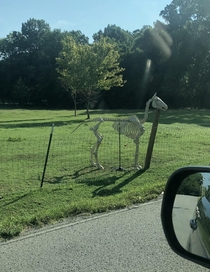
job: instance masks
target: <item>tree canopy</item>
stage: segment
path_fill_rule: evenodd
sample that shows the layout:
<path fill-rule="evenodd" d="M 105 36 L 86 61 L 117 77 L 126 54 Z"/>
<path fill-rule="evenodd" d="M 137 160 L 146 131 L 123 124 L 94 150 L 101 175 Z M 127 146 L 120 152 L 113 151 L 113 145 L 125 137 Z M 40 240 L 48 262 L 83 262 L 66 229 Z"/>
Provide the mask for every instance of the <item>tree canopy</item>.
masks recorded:
<path fill-rule="evenodd" d="M 122 87 L 124 83 L 121 73 L 124 69 L 119 66 L 119 54 L 116 50 L 116 45 L 113 43 L 109 43 L 106 38 L 101 37 L 99 40 L 90 45 L 77 43 L 71 36 L 66 36 L 62 43 L 63 48 L 56 60 L 58 66 L 57 70 L 60 75 L 60 79 L 64 87 L 69 90 L 74 98 L 75 106 L 76 104 L 76 96 L 78 93 L 86 104 L 88 119 L 89 117 L 89 105 L 95 97 L 97 92 L 103 90 L 110 90 L 112 86 Z"/>
<path fill-rule="evenodd" d="M 90 106 L 96 106 L 101 100 L 109 109 L 125 108 L 130 109 L 143 108 L 148 98 L 156 92 L 167 103 L 170 108 L 182 108 L 186 107 L 199 108 L 210 108 L 210 64 L 210 0 L 174 0 L 160 12 L 164 22 L 156 21 L 153 26 L 146 25 L 131 32 L 123 29 L 119 26 L 111 24 L 93 34 L 93 42 L 89 44 L 89 39 L 79 30 L 62 32 L 58 29 L 51 30 L 50 25 L 43 20 L 30 19 L 22 25 L 21 32 L 13 30 L 5 37 L 0 39 L 0 103 L 14 103 L 20 106 L 28 106 L 74 108 L 74 104 L 71 95 L 77 91 L 77 102 L 81 102 L 77 107 L 82 108 L 94 101 Z M 151 68 L 146 81 L 145 76 L 147 63 L 151 63 Z M 62 74 L 61 61 L 65 67 L 69 66 L 66 75 Z M 110 54 L 103 63 L 104 53 L 114 51 L 112 58 Z M 64 65 L 65 49 L 68 54 L 69 63 Z M 74 50 L 67 49 L 67 41 L 74 45 Z M 63 82 L 71 72 L 75 75 L 68 78 L 68 85 Z M 105 71 L 110 72 L 105 80 Z M 110 65 L 118 65 L 114 68 L 110 68 Z M 111 77 L 111 70 L 116 75 Z M 116 60 L 112 62 L 113 55 Z M 66 92 L 67 88 L 71 92 Z"/>
<path fill-rule="evenodd" d="M 201 196 L 201 187 L 203 183 L 203 177 L 201 173 L 195 173 L 197 174 L 193 174 L 184 179 L 179 188 L 177 193 L 180 194 L 196 196 Z"/>

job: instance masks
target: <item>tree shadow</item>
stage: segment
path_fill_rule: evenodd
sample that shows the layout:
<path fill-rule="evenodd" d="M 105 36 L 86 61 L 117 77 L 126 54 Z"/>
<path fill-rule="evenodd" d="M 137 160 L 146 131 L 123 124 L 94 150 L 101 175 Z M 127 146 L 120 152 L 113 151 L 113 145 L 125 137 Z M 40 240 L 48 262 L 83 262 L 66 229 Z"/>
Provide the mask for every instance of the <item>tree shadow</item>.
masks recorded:
<path fill-rule="evenodd" d="M 90 115 L 91 118 L 89 119 L 84 119 L 84 121 L 87 120 L 91 120 L 91 119 L 94 114 L 94 118 L 97 117 L 104 117 L 102 116 L 109 118 L 113 118 L 113 115 L 115 116 L 114 118 L 124 118 L 128 117 L 132 115 L 139 115 L 141 119 L 141 115 L 145 114 L 144 113 L 144 110 L 123 110 L 119 109 L 121 110 L 91 110 Z M 82 113 L 78 113 L 78 117 L 80 115 L 82 116 L 86 114 Z"/>
<path fill-rule="evenodd" d="M 209 127 L 210 125 L 210 110 L 200 109 L 180 109 L 172 110 L 174 109 L 170 109 L 166 111 L 162 111 L 161 110 L 159 123 L 162 124 L 171 124 L 175 123 L 188 124 L 195 124 L 200 126 Z M 104 111 L 98 110 L 93 110 L 92 109 L 91 114 L 93 114 L 95 118 L 96 116 L 101 117 L 106 117 L 106 114 L 109 115 L 111 114 L 115 116 L 116 119 L 125 119 L 129 117 L 129 116 L 136 115 L 140 119 L 142 119 L 144 115 L 144 110 L 102 110 Z M 153 122 L 154 117 L 155 113 L 155 109 L 150 108 L 148 115 L 147 123 Z"/>
<path fill-rule="evenodd" d="M 162 115 L 162 111 L 161 114 L 162 116 L 159 118 L 161 119 L 160 123 L 163 124 L 171 124 L 175 123 L 186 124 L 194 124 L 205 127 L 209 127 L 210 125 L 210 119 L 209 114 L 210 116 L 210 110 L 202 110 L 192 109 L 188 110 L 184 109 L 186 110 L 169 110 L 165 112 Z"/>
<path fill-rule="evenodd" d="M 67 125 L 75 123 L 77 124 L 78 122 L 78 120 L 64 121 L 50 121 L 37 123 L 26 122 L 28 123 L 20 123 L 21 121 L 19 120 L 17 121 L 12 121 L 12 124 L 11 124 L 8 122 L 0 122 L 0 128 L 23 128 L 27 127 L 28 128 L 45 127 L 51 127 L 53 123 L 55 127 L 58 127 Z M 28 121 L 30 121 L 29 119 Z M 31 121 L 33 122 L 33 120 Z M 18 123 L 15 123 L 16 122 Z"/>

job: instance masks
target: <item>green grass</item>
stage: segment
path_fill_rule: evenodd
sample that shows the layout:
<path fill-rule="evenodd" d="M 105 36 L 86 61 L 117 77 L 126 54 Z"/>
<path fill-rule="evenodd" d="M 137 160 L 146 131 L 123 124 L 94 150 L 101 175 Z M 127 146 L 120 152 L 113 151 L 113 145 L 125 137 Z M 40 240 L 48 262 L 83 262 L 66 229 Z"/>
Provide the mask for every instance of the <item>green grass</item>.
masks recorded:
<path fill-rule="evenodd" d="M 95 138 L 89 128 L 95 124 L 90 122 L 84 124 L 71 134 L 78 124 L 86 118 L 84 111 L 78 111 L 77 117 L 73 117 L 73 111 L 0 110 L 1 119 L 0 124 L 0 218 L 0 238 L 5 239 L 12 238 L 28 228 L 40 227 L 46 224 L 55 222 L 64 218 L 77 215 L 82 213 L 89 214 L 122 208 L 135 203 L 141 203 L 156 198 L 164 189 L 167 179 L 174 170 L 185 165 L 209 165 L 209 153 L 210 111 L 192 110 L 181 110 L 177 111 L 169 110 L 161 113 L 155 144 L 150 167 L 147 171 L 134 171 L 132 167 L 134 158 L 134 145 L 131 139 L 121 136 L 122 158 L 122 165 L 127 171 L 116 171 L 119 165 L 118 156 L 118 134 L 111 128 L 112 123 L 106 122 L 100 126 L 100 130 L 104 137 L 99 153 L 99 158 L 106 170 L 99 170 L 89 165 L 90 147 L 95 143 Z M 140 151 L 140 163 L 143 167 L 154 114 L 151 110 L 148 120 L 145 124 L 146 132 L 141 138 Z M 91 111 L 91 119 L 100 116 L 125 118 L 129 115 L 136 114 L 141 118 L 144 112 L 122 111 Z M 40 186 L 52 122 L 55 126 L 43 187 Z"/>

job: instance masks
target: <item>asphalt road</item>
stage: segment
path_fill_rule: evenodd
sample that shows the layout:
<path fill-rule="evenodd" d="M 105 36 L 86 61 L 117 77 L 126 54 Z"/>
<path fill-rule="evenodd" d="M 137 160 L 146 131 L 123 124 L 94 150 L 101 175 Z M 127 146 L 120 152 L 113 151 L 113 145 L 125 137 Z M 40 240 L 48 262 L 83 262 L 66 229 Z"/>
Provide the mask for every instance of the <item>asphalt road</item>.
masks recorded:
<path fill-rule="evenodd" d="M 161 199 L 149 203 L 136 206 L 130 208 L 107 214 L 99 215 L 87 218 L 80 217 L 73 221 L 68 221 L 38 230 L 26 233 L 19 238 L 5 243 L 0 243 L 0 271 L 5 272 L 13 271 L 18 272 L 57 272 L 61 271 L 65 272 L 70 271 L 95 272 L 105 271 L 116 272 L 149 271 L 153 272 L 158 271 L 186 271 L 209 271 L 202 267 L 184 259 L 175 254 L 169 247 L 164 236 L 161 224 L 160 217 Z"/>

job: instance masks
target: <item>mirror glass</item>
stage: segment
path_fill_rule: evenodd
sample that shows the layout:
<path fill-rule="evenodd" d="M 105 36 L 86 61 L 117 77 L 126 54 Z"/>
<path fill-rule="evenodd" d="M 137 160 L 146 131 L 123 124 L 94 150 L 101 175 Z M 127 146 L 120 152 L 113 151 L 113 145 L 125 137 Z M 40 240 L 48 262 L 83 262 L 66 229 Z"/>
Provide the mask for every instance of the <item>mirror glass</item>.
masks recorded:
<path fill-rule="evenodd" d="M 178 189 L 173 208 L 173 214 L 172 214 L 175 233 L 179 242 L 183 248 L 192 253 L 209 259 L 210 257 L 210 173 L 197 173 L 189 176 L 185 178 Z"/>

